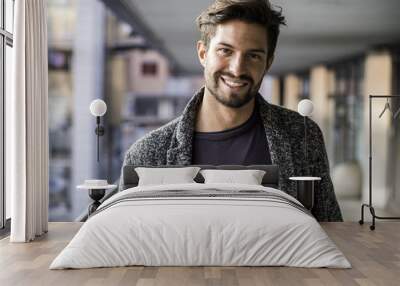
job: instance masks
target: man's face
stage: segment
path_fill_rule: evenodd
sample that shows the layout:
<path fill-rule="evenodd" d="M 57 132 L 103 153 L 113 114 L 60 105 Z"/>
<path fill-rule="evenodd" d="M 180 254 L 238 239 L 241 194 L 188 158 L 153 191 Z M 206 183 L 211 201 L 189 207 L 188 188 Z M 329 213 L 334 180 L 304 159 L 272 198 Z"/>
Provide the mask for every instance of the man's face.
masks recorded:
<path fill-rule="evenodd" d="M 199 41 L 197 46 L 199 59 L 204 68 L 205 82 L 206 89 L 221 103 L 228 107 L 237 108 L 241 107 L 253 99 L 258 92 L 264 75 L 271 64 L 267 62 L 267 37 L 265 28 L 257 24 L 252 24 L 237 20 L 231 21 L 217 25 L 214 37 L 210 40 L 208 50 L 205 46 L 203 42 Z"/>

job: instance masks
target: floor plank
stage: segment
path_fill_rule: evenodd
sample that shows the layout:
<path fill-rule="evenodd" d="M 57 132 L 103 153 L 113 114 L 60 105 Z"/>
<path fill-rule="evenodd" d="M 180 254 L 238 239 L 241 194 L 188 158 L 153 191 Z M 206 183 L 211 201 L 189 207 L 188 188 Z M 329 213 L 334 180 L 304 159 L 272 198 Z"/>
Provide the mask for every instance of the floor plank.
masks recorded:
<path fill-rule="evenodd" d="M 379 222 L 375 231 L 370 231 L 368 225 L 361 226 L 356 223 L 346 222 L 344 223 L 322 223 L 323 227 L 330 237 L 344 253 L 352 264 L 353 269 L 316 269 L 281 267 L 146 267 L 142 266 L 77 270 L 63 270 L 51 271 L 47 268 L 58 253 L 64 248 L 81 226 L 81 223 L 49 223 L 49 233 L 30 243 L 10 243 L 8 238 L 0 240 L 0 285 L 50 285 L 55 286 L 92 285 L 178 286 L 183 285 L 206 286 L 226 285 L 230 286 L 301 285 L 360 285 L 364 286 L 399 285 L 400 261 L 400 222 Z"/>

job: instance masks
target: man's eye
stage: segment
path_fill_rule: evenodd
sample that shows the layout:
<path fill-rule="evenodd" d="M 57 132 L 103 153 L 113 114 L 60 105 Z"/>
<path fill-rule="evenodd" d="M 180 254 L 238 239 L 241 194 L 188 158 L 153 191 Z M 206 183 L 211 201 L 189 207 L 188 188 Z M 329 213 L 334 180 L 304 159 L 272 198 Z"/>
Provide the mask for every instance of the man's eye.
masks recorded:
<path fill-rule="evenodd" d="M 260 60 L 261 58 L 261 56 L 257 54 L 251 54 L 249 55 L 250 59 L 256 60 Z"/>
<path fill-rule="evenodd" d="M 228 55 L 232 52 L 230 50 L 225 48 L 222 48 L 218 50 L 221 55 Z"/>

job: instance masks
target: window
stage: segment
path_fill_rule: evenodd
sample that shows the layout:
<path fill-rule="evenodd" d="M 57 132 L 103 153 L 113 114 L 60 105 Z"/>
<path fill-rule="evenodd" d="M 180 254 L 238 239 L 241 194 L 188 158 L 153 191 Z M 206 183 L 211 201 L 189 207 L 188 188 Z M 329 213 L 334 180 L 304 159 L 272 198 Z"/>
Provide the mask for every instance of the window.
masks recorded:
<path fill-rule="evenodd" d="M 144 62 L 142 65 L 142 74 L 145 76 L 156 76 L 157 74 L 157 64 L 154 62 Z"/>
<path fill-rule="evenodd" d="M 0 0 L 0 228 L 3 230 L 6 225 L 6 221 L 10 218 L 10 195 L 6 192 L 5 183 L 5 130 L 6 126 L 5 121 L 5 101 L 6 97 L 11 91 L 11 76 L 12 64 L 13 31 L 14 11 L 14 0 Z"/>
<path fill-rule="evenodd" d="M 53 49 L 49 51 L 48 58 L 49 69 L 53 71 L 59 70 L 60 71 L 66 71 L 70 70 L 71 64 L 71 51 L 63 50 L 59 50 Z"/>
<path fill-rule="evenodd" d="M 305 99 L 310 99 L 310 72 L 308 71 L 305 72 L 297 74 L 300 81 L 300 82 L 299 101 Z"/>
<path fill-rule="evenodd" d="M 359 151 L 363 143 L 362 135 L 360 131 L 363 124 L 363 103 L 364 67 L 364 57 L 359 57 L 336 64 L 330 68 L 335 74 L 335 85 L 333 94 L 329 97 L 334 100 L 335 107 L 334 124 L 334 149 L 333 164 L 334 166 L 338 164 L 350 161 L 360 161 L 360 156 Z"/>

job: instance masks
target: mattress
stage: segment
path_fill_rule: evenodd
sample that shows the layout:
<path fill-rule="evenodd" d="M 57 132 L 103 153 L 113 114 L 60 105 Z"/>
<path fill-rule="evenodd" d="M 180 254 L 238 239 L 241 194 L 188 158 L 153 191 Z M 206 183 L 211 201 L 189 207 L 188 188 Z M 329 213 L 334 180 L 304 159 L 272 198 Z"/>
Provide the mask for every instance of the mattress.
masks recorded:
<path fill-rule="evenodd" d="M 142 186 L 131 188 L 117 194 L 105 201 L 81 228 L 71 241 L 50 265 L 50 269 L 112 267 L 139 265 L 150 266 L 276 266 L 350 268 L 350 264 L 312 215 L 296 199 L 277 189 L 255 185 L 227 184 L 207 184 L 192 183 L 186 184 Z"/>

